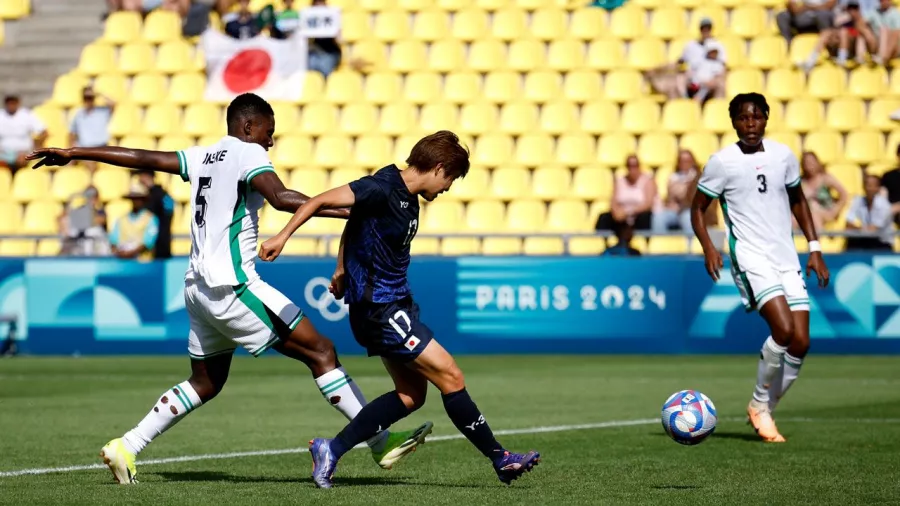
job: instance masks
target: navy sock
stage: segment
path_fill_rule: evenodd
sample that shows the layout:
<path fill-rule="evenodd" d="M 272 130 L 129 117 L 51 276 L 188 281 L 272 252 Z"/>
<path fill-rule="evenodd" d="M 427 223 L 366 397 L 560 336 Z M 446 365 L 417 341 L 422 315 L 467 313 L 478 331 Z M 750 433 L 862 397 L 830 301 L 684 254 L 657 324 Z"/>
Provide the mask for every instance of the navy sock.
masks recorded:
<path fill-rule="evenodd" d="M 481 453 L 494 462 L 502 458 L 505 450 L 495 439 L 492 431 L 465 388 L 459 391 L 448 394 L 442 396 L 443 403 L 448 416 L 456 427 Z"/>
<path fill-rule="evenodd" d="M 377 398 L 365 406 L 357 415 L 332 441 L 330 445 L 332 450 L 338 458 L 354 447 L 370 438 L 380 431 L 385 429 L 410 414 L 410 410 L 405 406 L 396 391 L 391 391 Z"/>

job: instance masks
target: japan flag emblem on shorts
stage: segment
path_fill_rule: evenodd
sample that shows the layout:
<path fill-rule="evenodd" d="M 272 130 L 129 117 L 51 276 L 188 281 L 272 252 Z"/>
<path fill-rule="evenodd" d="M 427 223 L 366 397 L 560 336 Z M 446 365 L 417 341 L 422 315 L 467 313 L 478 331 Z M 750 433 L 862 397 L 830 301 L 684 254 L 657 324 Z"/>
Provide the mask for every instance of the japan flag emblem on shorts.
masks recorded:
<path fill-rule="evenodd" d="M 420 342 L 420 341 L 417 337 L 413 335 L 406 341 L 404 345 L 408 350 L 412 351 L 417 347 Z"/>

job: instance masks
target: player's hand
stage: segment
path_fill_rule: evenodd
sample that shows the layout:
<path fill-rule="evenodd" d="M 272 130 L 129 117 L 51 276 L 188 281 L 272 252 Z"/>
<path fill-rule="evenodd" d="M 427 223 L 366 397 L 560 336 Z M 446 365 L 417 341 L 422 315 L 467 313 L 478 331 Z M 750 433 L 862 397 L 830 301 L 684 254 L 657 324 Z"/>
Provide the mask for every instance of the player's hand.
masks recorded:
<path fill-rule="evenodd" d="M 33 152 L 26 156 L 26 160 L 41 160 L 32 168 L 36 169 L 42 166 L 63 166 L 68 164 L 72 159 L 69 149 L 49 148 L 41 148 L 33 151 Z"/>
<path fill-rule="evenodd" d="M 817 278 L 819 287 L 824 288 L 828 286 L 830 279 L 830 273 L 825 263 L 821 252 L 817 251 L 809 254 L 806 271 L 806 276 L 810 277 L 810 271 L 815 271 Z"/>
<path fill-rule="evenodd" d="M 721 254 L 716 250 L 710 247 L 709 251 L 704 251 L 705 263 L 706 270 L 715 283 L 720 279 L 720 272 L 724 266 Z"/>
<path fill-rule="evenodd" d="M 344 297 L 346 285 L 345 281 L 346 279 L 346 275 L 344 269 L 340 268 L 336 269 L 331 279 L 331 283 L 329 287 L 329 290 L 337 301 Z"/>
<path fill-rule="evenodd" d="M 269 262 L 274 261 L 281 253 L 285 245 L 286 241 L 279 236 L 275 236 L 263 242 L 263 243 L 260 247 L 259 255 L 258 255 L 261 260 Z"/>

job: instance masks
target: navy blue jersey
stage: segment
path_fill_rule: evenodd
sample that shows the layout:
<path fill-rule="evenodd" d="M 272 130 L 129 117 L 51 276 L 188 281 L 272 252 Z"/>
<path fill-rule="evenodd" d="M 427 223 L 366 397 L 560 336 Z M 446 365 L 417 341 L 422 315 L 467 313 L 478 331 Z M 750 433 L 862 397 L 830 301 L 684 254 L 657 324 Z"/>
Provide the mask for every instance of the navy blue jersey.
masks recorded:
<path fill-rule="evenodd" d="M 376 173 L 353 182 L 349 185 L 355 196 L 355 200 L 348 223 L 344 249 L 344 264 L 347 280 L 345 299 L 348 304 L 364 302 L 389 303 L 405 298 L 411 294 L 407 274 L 410 258 L 410 244 L 418 229 L 419 205 L 418 198 L 409 192 L 398 168 L 394 165 L 389 165 Z"/>

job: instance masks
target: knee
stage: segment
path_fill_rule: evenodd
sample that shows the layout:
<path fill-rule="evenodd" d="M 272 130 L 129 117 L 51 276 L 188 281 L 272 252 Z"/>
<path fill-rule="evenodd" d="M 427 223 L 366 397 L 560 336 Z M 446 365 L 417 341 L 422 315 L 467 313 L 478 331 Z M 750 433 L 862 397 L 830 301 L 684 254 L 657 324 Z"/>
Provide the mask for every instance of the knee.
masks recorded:
<path fill-rule="evenodd" d="M 412 412 L 417 410 L 424 405 L 427 395 L 427 385 L 420 389 L 414 389 L 398 390 L 397 392 L 401 400 L 406 407 L 408 409 Z"/>
<path fill-rule="evenodd" d="M 465 388 L 465 380 L 462 372 L 454 361 L 440 376 L 440 384 L 436 385 L 440 390 L 442 394 L 447 394 L 459 391 Z"/>
<path fill-rule="evenodd" d="M 337 358 L 335 349 L 331 340 L 321 335 L 315 348 L 309 352 L 310 367 L 314 371 L 322 371 L 322 373 L 332 370 L 337 366 Z"/>
<path fill-rule="evenodd" d="M 779 319 L 772 327 L 773 334 L 779 337 L 778 341 L 786 342 L 788 343 L 793 342 L 796 332 L 795 326 L 791 318 L 784 319 Z"/>
<path fill-rule="evenodd" d="M 217 396 L 222 390 L 227 379 L 227 376 L 215 380 L 205 376 L 203 377 L 191 376 L 189 383 L 203 403 L 207 403 Z"/>

